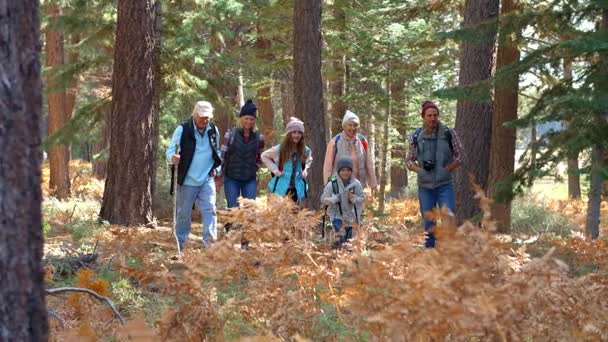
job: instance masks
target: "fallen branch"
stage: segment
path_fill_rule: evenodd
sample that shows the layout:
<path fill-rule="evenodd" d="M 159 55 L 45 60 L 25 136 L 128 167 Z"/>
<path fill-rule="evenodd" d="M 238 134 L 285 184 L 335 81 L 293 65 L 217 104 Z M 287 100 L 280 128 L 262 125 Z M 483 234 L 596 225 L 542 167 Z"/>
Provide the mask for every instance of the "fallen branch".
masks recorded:
<path fill-rule="evenodd" d="M 47 308 L 47 311 L 50 317 L 54 318 L 60 323 L 62 330 L 65 326 L 65 320 L 59 316 L 59 314 L 50 309 Z"/>
<path fill-rule="evenodd" d="M 59 287 L 61 288 L 46 289 L 46 293 L 50 295 L 55 295 L 60 293 L 69 292 L 77 292 L 86 293 L 94 297 L 101 302 L 105 302 L 109 306 L 113 312 L 116 318 L 118 318 L 122 325 L 126 324 L 125 323 L 124 318 L 120 314 L 116 308 L 111 300 L 107 297 L 101 295 L 94 291 L 90 289 L 75 287 Z"/>

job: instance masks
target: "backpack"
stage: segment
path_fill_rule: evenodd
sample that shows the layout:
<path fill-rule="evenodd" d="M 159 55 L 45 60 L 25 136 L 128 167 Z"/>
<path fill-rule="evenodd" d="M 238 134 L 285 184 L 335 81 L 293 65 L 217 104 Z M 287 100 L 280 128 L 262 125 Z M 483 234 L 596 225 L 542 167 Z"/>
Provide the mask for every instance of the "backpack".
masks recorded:
<path fill-rule="evenodd" d="M 410 144 L 412 144 L 417 148 L 418 144 L 418 140 L 419 136 L 422 131 L 423 127 L 419 127 L 414 131 L 412 135 Z M 452 135 L 450 129 L 446 126 L 442 126 L 445 127 L 444 132 L 446 139 L 448 142 L 451 151 L 453 152 L 453 146 Z"/>
<path fill-rule="evenodd" d="M 357 136 L 360 140 L 363 146 L 365 153 L 367 153 L 368 149 L 368 142 L 366 138 L 363 134 L 357 132 Z M 335 160 L 337 153 L 338 147 L 338 143 L 341 137 L 341 133 L 339 134 L 338 134 L 333 138 L 335 142 L 334 145 L 334 161 L 333 165 L 335 165 Z"/>
<path fill-rule="evenodd" d="M 336 195 L 340 193 L 339 192 L 338 177 L 332 175 L 329 179 L 328 183 L 331 182 L 332 188 L 332 193 Z M 324 209 L 325 213 L 323 219 L 323 226 L 325 226 L 325 218 L 327 215 L 327 210 L 329 206 L 327 204 Z M 343 212 L 340 200 L 338 203 L 338 208 L 341 216 L 343 216 Z M 356 220 L 358 221 L 358 216 L 357 209 L 356 205 L 353 205 Z M 324 230 L 323 232 L 323 238 L 324 236 Z M 356 223 L 359 224 L 359 222 Z"/>

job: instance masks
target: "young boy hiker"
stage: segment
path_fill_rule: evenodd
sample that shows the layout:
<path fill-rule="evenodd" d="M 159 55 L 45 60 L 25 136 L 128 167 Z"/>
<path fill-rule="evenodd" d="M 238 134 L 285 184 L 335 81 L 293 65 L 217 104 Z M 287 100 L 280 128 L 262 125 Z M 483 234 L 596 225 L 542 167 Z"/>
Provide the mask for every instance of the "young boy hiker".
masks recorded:
<path fill-rule="evenodd" d="M 337 177 L 331 177 L 325 188 L 321 198 L 321 202 L 328 206 L 327 211 L 333 227 L 339 237 L 334 246 L 338 248 L 353 238 L 353 230 L 361 225 L 361 214 L 365 197 L 361 183 L 353 176 L 353 160 L 348 157 L 342 157 L 337 161 L 336 165 Z"/>

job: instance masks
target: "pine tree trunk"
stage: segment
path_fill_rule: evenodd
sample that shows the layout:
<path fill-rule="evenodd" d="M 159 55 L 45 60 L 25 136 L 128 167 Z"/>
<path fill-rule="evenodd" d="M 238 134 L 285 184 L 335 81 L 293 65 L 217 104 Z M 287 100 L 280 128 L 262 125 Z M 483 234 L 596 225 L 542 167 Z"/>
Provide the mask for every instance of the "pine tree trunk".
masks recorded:
<path fill-rule="evenodd" d="M 396 198 L 400 198 L 404 196 L 408 187 L 407 171 L 405 167 L 405 162 L 408 146 L 407 142 L 406 117 L 407 117 L 406 104 L 404 100 L 404 81 L 395 81 L 391 83 L 391 98 L 392 104 L 391 109 L 392 126 L 395 127 L 399 135 L 396 141 L 391 142 L 391 164 L 390 168 L 391 180 L 391 197 Z"/>
<path fill-rule="evenodd" d="M 391 92 L 391 88 L 390 75 L 386 82 L 386 87 L 388 102 L 387 100 L 386 116 L 383 125 L 383 131 L 381 151 L 382 160 L 381 162 L 379 176 L 380 174 L 380 187 L 378 195 L 379 202 L 379 206 L 378 210 L 383 214 L 385 210 L 385 197 L 387 182 L 387 174 L 388 154 L 390 142 L 389 137 L 390 126 L 392 110 Z"/>
<path fill-rule="evenodd" d="M 455 187 L 456 211 L 459 221 L 475 216 L 479 211 L 478 201 L 473 198 L 473 193 L 469 178 L 469 172 L 473 175 L 475 181 L 486 191 L 489 171 L 491 131 L 492 127 L 492 114 L 493 110 L 491 101 L 477 102 L 458 100 L 457 105 L 456 128 L 465 149 L 464 167 L 455 173 Z M 463 42 L 461 46 L 459 81 L 459 86 L 464 86 L 488 79 L 492 74 L 494 48 L 496 29 L 494 25 L 478 26 L 477 31 L 484 34 L 485 40 L 477 42 Z M 464 11 L 464 27 L 473 27 L 496 18 L 498 14 L 499 0 L 466 0 Z"/>
<path fill-rule="evenodd" d="M 343 49 L 339 47 L 335 47 L 331 57 L 331 66 L 332 70 L 329 79 L 330 84 L 329 88 L 331 103 L 330 119 L 331 123 L 330 127 L 332 136 L 337 134 L 342 131 L 342 118 L 347 108 L 344 98 L 346 94 L 345 89 L 345 71 L 346 57 Z M 346 17 L 344 9 L 345 5 L 344 0 L 335 0 L 332 10 L 335 25 L 335 29 L 339 38 L 340 44 L 344 44 L 346 40 L 345 34 L 346 28 Z"/>
<path fill-rule="evenodd" d="M 589 192 L 586 226 L 587 235 L 594 239 L 598 239 L 599 235 L 602 184 L 605 165 L 604 161 L 608 152 L 607 148 L 597 144 L 592 147 L 591 164 L 591 178 Z M 608 98 L 608 54 L 604 53 L 600 55 L 600 72 L 601 77 L 598 77 L 595 85 L 597 101 Z M 600 32 L 604 34 L 608 33 L 608 7 L 602 10 L 602 20 L 600 24 Z M 604 123 L 600 120 L 608 120 L 608 110 L 604 110 L 601 116 L 596 117 L 598 128 Z"/>
<path fill-rule="evenodd" d="M 290 117 L 294 115 L 294 109 L 295 105 L 294 103 L 293 80 L 293 74 L 291 71 L 287 73 L 286 77 L 282 79 L 280 84 L 281 100 L 281 108 L 283 124 L 286 125 Z"/>
<path fill-rule="evenodd" d="M 514 174 L 516 135 L 516 129 L 504 127 L 504 123 L 517 119 L 518 109 L 519 74 L 512 74 L 497 82 L 495 90 L 495 110 L 492 125 L 491 150 L 489 184 L 490 195 L 495 199 L 492 208 L 492 215 L 497 223 L 497 233 L 510 233 L 511 215 L 512 182 L 508 180 Z M 497 71 L 519 61 L 520 54 L 513 32 L 503 32 L 500 37 L 497 54 Z M 502 0 L 501 21 L 508 21 L 507 16 L 514 13 L 517 7 L 513 0 Z M 501 195 L 509 197 L 502 200 L 496 198 L 499 192 L 506 192 Z M 501 188 L 506 190 L 500 191 Z"/>
<path fill-rule="evenodd" d="M 93 146 L 93 156 L 95 156 L 102 152 L 108 147 L 109 143 L 109 130 L 107 126 L 108 124 L 108 115 L 104 115 L 104 120 L 100 123 L 101 127 L 101 135 L 100 140 L 96 142 Z M 107 158 L 99 157 L 98 159 L 94 159 L 92 169 L 93 173 L 97 179 L 103 180 L 106 178 L 107 164 Z"/>
<path fill-rule="evenodd" d="M 601 203 L 602 177 L 603 157 L 603 151 L 599 146 L 594 146 L 592 150 L 591 163 L 591 175 L 588 199 L 588 203 L 586 223 L 586 234 L 593 239 L 597 239 L 599 235 L 600 213 Z"/>
<path fill-rule="evenodd" d="M 532 127 L 531 128 L 530 142 L 531 148 L 531 155 L 530 162 L 533 167 L 536 167 L 536 149 L 535 145 L 537 141 L 537 134 L 536 123 L 533 123 Z"/>
<path fill-rule="evenodd" d="M 362 122 L 361 124 L 363 131 L 362 133 L 365 135 L 368 141 L 368 157 L 376 162 L 374 166 L 377 175 L 379 175 L 377 166 L 378 162 L 378 158 L 376 156 L 377 139 L 376 128 L 376 120 L 373 114 L 367 113 L 360 118 Z M 379 183 L 382 179 L 378 179 Z"/>
<path fill-rule="evenodd" d="M 321 73 L 321 0 L 296 0 L 294 11 L 294 86 L 295 112 L 302 113 L 306 131 L 306 141 L 316 156 L 316 160 L 321 160 L 327 145 L 325 124 L 323 108 L 323 84 Z M 317 167 L 312 167 L 308 179 L 310 189 L 308 193 L 308 207 L 318 210 L 320 197 L 323 190 L 324 183 L 322 175 L 322 164 L 319 161 Z"/>
<path fill-rule="evenodd" d="M 274 131 L 273 123 L 274 119 L 274 112 L 271 99 L 272 89 L 272 80 L 269 76 L 265 82 L 264 80 L 262 85 L 258 86 L 257 93 L 257 104 L 258 112 L 261 123 L 261 130 L 265 138 L 269 141 L 273 141 Z M 271 41 L 262 36 L 262 30 L 259 23 L 257 28 L 258 32 L 258 36 L 255 44 L 258 59 L 264 63 L 269 63 L 272 59 L 272 54 L 270 53 Z"/>
<path fill-rule="evenodd" d="M 70 147 L 65 145 L 54 145 L 49 148 L 50 180 L 49 186 L 53 195 L 60 199 L 64 199 L 70 196 L 70 180 L 69 173 Z M 46 82 L 49 90 L 48 95 L 48 135 L 51 136 L 61 129 L 69 120 L 71 113 L 68 113 L 66 90 L 58 89 L 58 82 L 55 80 L 56 76 L 51 74 Z M 45 35 L 46 39 L 46 65 L 50 67 L 56 67 L 65 64 L 64 47 L 64 33 L 52 27 L 47 30 Z M 48 4 L 47 11 L 52 25 L 57 25 L 56 21 L 61 14 L 61 7 L 54 1 Z"/>
<path fill-rule="evenodd" d="M 70 118 L 74 116 L 75 105 L 78 92 L 78 79 L 76 75 L 72 75 L 69 88 L 66 96 L 66 112 L 69 117 Z M 70 41 L 71 43 L 70 53 L 68 55 L 68 64 L 74 64 L 78 63 L 79 58 L 79 54 L 78 50 L 75 46 L 80 42 L 80 34 L 72 34 Z"/>
<path fill-rule="evenodd" d="M 108 175 L 105 187 L 100 217 L 113 224 L 132 225 L 148 224 L 153 222 L 152 205 L 157 157 L 159 106 L 159 68 L 160 34 L 159 24 L 160 16 L 160 3 L 156 0 L 135 1 L 127 0 L 118 0 L 118 20 L 116 34 L 112 94 L 112 110 L 110 120 L 110 153 L 108 163 Z"/>
<path fill-rule="evenodd" d="M 581 199 L 580 177 L 579 170 L 578 151 L 573 151 L 568 155 L 567 164 L 568 192 L 568 197 L 572 199 Z M 572 59 L 564 59 L 563 65 L 564 73 L 564 79 L 566 83 L 571 83 L 573 79 L 572 68 Z M 565 125 L 566 129 L 569 129 L 571 117 L 571 115 L 567 115 Z"/>
<path fill-rule="evenodd" d="M 2 273 L 0 277 L 0 341 L 45 341 L 49 338 L 45 295 L 44 270 L 42 266 L 43 248 L 41 173 L 42 153 L 41 149 L 42 91 L 40 56 L 40 23 L 38 15 L 38 1 L 28 0 L 12 1 L 0 0 L 0 79 L 6 82 L 0 88 L 0 269 Z"/>

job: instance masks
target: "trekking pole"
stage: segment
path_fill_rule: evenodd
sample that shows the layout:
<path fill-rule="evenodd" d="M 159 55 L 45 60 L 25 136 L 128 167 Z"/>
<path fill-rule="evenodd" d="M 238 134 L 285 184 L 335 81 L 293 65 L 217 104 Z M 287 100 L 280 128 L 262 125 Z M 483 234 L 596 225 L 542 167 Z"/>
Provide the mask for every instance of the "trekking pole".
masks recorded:
<path fill-rule="evenodd" d="M 175 191 L 173 201 L 173 224 L 172 231 L 176 242 L 177 250 L 177 257 L 181 259 L 181 251 L 177 234 L 176 230 L 177 220 L 177 197 L 178 195 L 177 191 L 178 165 L 180 163 L 174 163 L 173 166 L 172 183 L 172 187 Z M 177 143 L 175 146 L 175 154 L 178 154 L 179 145 Z"/>

